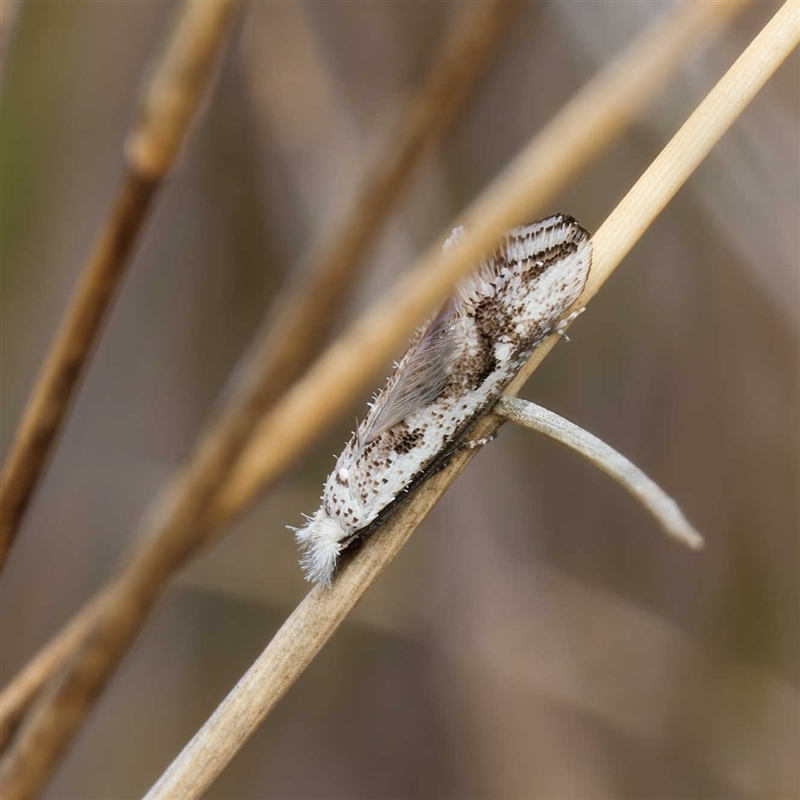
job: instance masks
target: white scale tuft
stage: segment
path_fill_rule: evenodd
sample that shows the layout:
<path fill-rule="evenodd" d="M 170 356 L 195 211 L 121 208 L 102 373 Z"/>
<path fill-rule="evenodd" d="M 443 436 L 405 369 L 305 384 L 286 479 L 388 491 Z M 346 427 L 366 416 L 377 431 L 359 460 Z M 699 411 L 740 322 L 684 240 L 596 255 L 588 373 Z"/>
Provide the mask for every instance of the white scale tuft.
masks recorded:
<path fill-rule="evenodd" d="M 341 552 L 373 529 L 427 476 L 444 465 L 459 447 L 468 445 L 467 436 L 477 421 L 488 412 L 536 347 L 553 332 L 584 288 L 591 264 L 591 242 L 588 234 L 572 217 L 559 215 L 510 231 L 491 255 L 483 259 L 475 273 L 458 286 L 453 298 L 415 338 L 342 452 L 326 482 L 319 511 L 296 534 L 307 579 L 330 586 Z M 464 230 L 457 228 L 444 244 L 445 249 L 458 245 Z"/>

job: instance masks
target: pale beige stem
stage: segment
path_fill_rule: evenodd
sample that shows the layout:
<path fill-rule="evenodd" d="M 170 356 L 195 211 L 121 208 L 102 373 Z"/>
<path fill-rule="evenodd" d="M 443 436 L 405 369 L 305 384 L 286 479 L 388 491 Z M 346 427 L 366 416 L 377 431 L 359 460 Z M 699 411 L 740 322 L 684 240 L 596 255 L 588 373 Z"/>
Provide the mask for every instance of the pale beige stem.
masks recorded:
<path fill-rule="evenodd" d="M 331 590 L 313 588 L 249 670 L 146 796 L 146 800 L 192 800 L 202 795 L 310 663 L 349 612 L 403 546 L 423 518 L 476 452 L 467 448 L 456 455 L 446 469 L 434 476 L 345 563 Z M 592 281 L 577 305 L 584 305 L 596 292 L 763 85 L 800 42 L 800 3 L 789 0 L 745 51 L 607 219 L 594 238 Z M 559 337 L 555 335 L 538 351 L 508 392 L 514 394 Z M 496 430 L 502 421 L 494 414 L 481 422 L 474 435 L 479 438 Z"/>
<path fill-rule="evenodd" d="M 688 521 L 675 501 L 657 484 L 632 462 L 596 436 L 544 407 L 516 397 L 503 396 L 493 408 L 494 413 L 502 418 L 543 434 L 574 451 L 614 480 L 649 511 L 667 534 L 693 550 L 703 547 L 703 538 Z"/>
<path fill-rule="evenodd" d="M 94 625 L 100 611 L 107 601 L 107 593 L 102 591 L 97 593 L 67 625 L 34 657 L 11 683 L 4 690 L 0 699 L 0 751 L 2 751 L 42 687 L 52 676 L 79 648 Z"/>

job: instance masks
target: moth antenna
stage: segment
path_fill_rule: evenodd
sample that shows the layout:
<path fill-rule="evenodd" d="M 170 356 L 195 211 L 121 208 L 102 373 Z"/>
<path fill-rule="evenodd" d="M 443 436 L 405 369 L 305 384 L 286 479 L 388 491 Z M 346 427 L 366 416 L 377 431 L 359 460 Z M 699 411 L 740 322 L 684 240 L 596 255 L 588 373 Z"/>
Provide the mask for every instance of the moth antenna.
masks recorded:
<path fill-rule="evenodd" d="M 363 444 L 362 440 L 361 431 L 360 431 L 358 419 L 356 417 L 355 422 L 355 434 L 357 447 L 357 451 L 360 452 L 362 448 Z"/>

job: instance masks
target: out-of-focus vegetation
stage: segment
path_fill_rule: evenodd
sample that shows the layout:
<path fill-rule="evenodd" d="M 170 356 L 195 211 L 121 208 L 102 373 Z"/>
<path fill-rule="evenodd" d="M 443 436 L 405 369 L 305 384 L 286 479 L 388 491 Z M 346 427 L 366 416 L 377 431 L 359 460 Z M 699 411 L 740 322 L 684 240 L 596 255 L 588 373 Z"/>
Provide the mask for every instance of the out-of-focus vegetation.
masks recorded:
<path fill-rule="evenodd" d="M 527 389 L 530 396 L 585 426 L 631 457 L 676 497 L 708 542 L 699 555 L 663 539 L 650 519 L 608 480 L 560 449 L 511 426 L 470 465 L 383 579 L 211 791 L 210 797 L 527 797 L 550 798 L 796 796 L 798 731 L 798 317 L 800 240 L 799 63 L 795 53 L 650 231 Z M 156 208 L 50 467 L 30 509 L 0 588 L 1 668 L 7 681 L 109 574 L 154 494 L 184 457 L 264 314 L 316 231 L 334 217 L 402 97 L 419 81 L 461 4 L 313 1 L 246 4 L 207 112 Z M 0 112 L 0 256 L 2 260 L 2 443 L 4 452 L 121 171 L 121 148 L 147 67 L 174 11 L 168 2 L 29 3 L 21 5 L 3 78 Z M 184 572 L 113 682 L 49 790 L 49 798 L 140 796 L 255 656 L 305 591 L 288 525 L 314 510 L 322 481 L 368 394 L 338 428 L 222 540 Z M 352 318 L 431 241 L 574 91 L 666 6 L 664 2 L 527 2 L 460 126 L 426 164 L 371 255 L 368 274 L 339 322 Z M 547 210 L 569 212 L 593 230 L 778 5 L 757 2 L 730 28 L 692 57 L 638 123 Z"/>

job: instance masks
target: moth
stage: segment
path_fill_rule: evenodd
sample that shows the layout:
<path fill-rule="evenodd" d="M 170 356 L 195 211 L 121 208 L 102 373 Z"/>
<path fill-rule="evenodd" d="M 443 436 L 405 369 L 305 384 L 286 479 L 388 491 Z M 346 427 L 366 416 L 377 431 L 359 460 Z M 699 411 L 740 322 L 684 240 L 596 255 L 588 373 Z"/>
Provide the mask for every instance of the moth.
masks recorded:
<path fill-rule="evenodd" d="M 475 272 L 461 283 L 441 311 L 420 330 L 342 452 L 326 482 L 319 509 L 295 535 L 303 554 L 301 562 L 308 580 L 330 586 L 342 552 L 374 530 L 427 477 L 447 464 L 459 448 L 475 445 L 467 440 L 470 432 L 481 417 L 486 415 L 535 349 L 550 335 L 559 331 L 563 319 L 584 288 L 592 262 L 590 235 L 570 216 L 558 215 L 509 231 L 492 253 L 482 259 Z M 463 231 L 456 228 L 444 248 L 456 246 Z"/>

